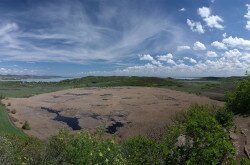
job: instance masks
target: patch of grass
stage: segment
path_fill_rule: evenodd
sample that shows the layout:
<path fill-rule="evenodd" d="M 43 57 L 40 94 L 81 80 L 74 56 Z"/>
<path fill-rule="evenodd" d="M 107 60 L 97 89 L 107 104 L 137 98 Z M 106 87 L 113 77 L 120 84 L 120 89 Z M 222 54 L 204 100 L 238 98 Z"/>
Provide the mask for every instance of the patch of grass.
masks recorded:
<path fill-rule="evenodd" d="M 24 133 L 19 129 L 14 126 L 10 121 L 5 110 L 5 107 L 2 105 L 0 105 L 0 134 L 9 134 L 24 135 Z"/>

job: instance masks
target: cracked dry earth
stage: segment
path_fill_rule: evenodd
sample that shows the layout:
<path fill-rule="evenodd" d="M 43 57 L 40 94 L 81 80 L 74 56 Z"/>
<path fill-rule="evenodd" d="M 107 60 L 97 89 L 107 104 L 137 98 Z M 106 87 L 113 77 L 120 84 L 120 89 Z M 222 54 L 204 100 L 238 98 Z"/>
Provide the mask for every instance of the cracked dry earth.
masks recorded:
<path fill-rule="evenodd" d="M 16 114 L 9 114 L 18 121 L 14 122 L 17 127 L 21 128 L 23 122 L 28 121 L 30 125 L 31 129 L 24 132 L 28 134 L 43 139 L 45 139 L 57 133 L 59 129 L 66 129 L 75 131 L 84 130 L 96 130 L 96 128 L 101 127 L 105 129 L 108 134 L 116 133 L 122 140 L 135 135 L 147 135 L 156 133 L 167 124 L 171 124 L 171 120 L 175 113 L 185 110 L 191 105 L 196 103 L 201 104 L 212 104 L 223 105 L 222 102 L 215 101 L 208 98 L 185 93 L 167 89 L 144 87 L 116 87 L 112 88 L 82 88 L 65 90 L 33 96 L 29 98 L 10 98 L 4 101 L 5 104 L 9 103 L 12 105 L 7 108 L 16 110 Z"/>

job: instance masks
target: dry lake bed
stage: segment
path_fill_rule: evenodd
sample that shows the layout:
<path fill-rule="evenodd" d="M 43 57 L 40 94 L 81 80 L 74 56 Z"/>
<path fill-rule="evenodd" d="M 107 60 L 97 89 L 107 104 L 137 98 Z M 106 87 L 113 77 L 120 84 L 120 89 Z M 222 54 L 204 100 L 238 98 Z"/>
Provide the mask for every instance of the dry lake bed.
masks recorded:
<path fill-rule="evenodd" d="M 9 104 L 8 108 L 11 110 L 15 109 L 17 113 L 9 115 L 18 120 L 14 124 L 20 129 L 25 120 L 29 122 L 31 129 L 24 132 L 28 134 L 43 139 L 45 139 L 52 135 L 56 134 L 61 129 L 66 129 L 76 131 L 87 130 L 92 131 L 101 128 L 108 134 L 117 134 L 120 138 L 125 139 L 132 136 L 141 134 L 142 135 L 153 134 L 157 132 L 167 124 L 169 124 L 176 113 L 187 109 L 191 104 L 213 104 L 222 105 L 222 102 L 212 100 L 208 98 L 167 89 L 144 87 L 114 87 L 110 88 L 81 88 L 65 90 L 49 93 L 37 95 L 27 98 L 10 98 L 4 101 L 5 105 Z"/>

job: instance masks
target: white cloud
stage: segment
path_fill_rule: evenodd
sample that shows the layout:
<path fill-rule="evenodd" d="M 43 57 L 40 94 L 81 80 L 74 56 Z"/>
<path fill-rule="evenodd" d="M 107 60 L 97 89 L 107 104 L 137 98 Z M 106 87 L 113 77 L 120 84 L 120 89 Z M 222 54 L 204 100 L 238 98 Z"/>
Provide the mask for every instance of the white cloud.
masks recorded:
<path fill-rule="evenodd" d="M 173 55 L 170 53 L 169 53 L 165 55 L 161 55 L 157 56 L 157 58 L 159 61 L 163 61 L 169 64 L 177 65 L 176 64 L 176 63 L 173 59 Z"/>
<path fill-rule="evenodd" d="M 206 50 L 206 48 L 204 44 L 198 41 L 194 43 L 193 49 L 196 50 Z"/>
<path fill-rule="evenodd" d="M 171 53 L 167 53 L 169 54 L 157 56 L 158 60 L 161 61 L 168 61 L 168 60 L 173 58 L 173 55 Z"/>
<path fill-rule="evenodd" d="M 190 57 L 190 62 L 196 64 L 197 62 L 195 59 L 191 58 Z"/>
<path fill-rule="evenodd" d="M 207 51 L 207 56 L 210 57 L 217 57 L 218 56 L 216 52 L 212 51 Z"/>
<path fill-rule="evenodd" d="M 205 18 L 209 17 L 211 13 L 210 14 L 210 9 L 206 7 L 201 7 L 203 8 L 199 8 L 197 12 L 198 12 L 198 13 L 201 17 Z"/>
<path fill-rule="evenodd" d="M 223 38 L 225 38 L 227 37 L 227 33 L 223 33 L 222 37 L 223 35 Z"/>
<path fill-rule="evenodd" d="M 217 41 L 213 41 L 215 42 L 211 43 L 211 46 L 215 47 L 215 48 L 224 50 L 227 49 L 226 45 L 224 43 Z"/>
<path fill-rule="evenodd" d="M 223 20 L 220 16 L 215 15 L 211 15 L 211 13 L 210 9 L 206 7 L 201 7 L 203 8 L 200 8 L 197 10 L 198 14 L 202 17 L 204 22 L 206 22 L 207 26 L 211 28 L 216 28 L 221 30 L 224 29 L 223 25 L 220 24 L 224 21 Z"/>
<path fill-rule="evenodd" d="M 150 62 L 152 62 L 152 64 L 159 66 L 161 66 L 163 64 L 159 61 L 154 60 Z"/>
<path fill-rule="evenodd" d="M 9 22 L 11 23 L 6 23 L 6 24 L 1 26 L 0 29 L 0 44 L 2 44 L 2 46 L 9 48 L 18 49 L 22 49 L 18 40 L 17 38 L 16 40 L 16 36 L 15 32 L 18 31 L 19 27 L 18 26 L 15 22 Z"/>
<path fill-rule="evenodd" d="M 153 61 L 154 61 L 154 58 L 149 54 L 146 54 L 138 56 L 140 57 L 140 60 Z"/>
<path fill-rule="evenodd" d="M 14 75 L 12 74 L 17 75 L 22 75 L 26 74 L 27 76 L 27 74 L 31 75 L 35 75 L 44 74 L 40 72 L 41 71 L 30 69 L 24 68 L 20 68 L 20 67 L 13 65 L 15 66 L 5 67 L 1 67 L 0 70 L 0 74 L 5 75 L 11 74 Z"/>
<path fill-rule="evenodd" d="M 160 61 L 155 60 L 150 54 L 146 54 L 142 55 L 139 55 L 139 59 L 142 60 L 146 61 L 150 61 L 152 64 L 160 66 L 162 65 Z"/>
<path fill-rule="evenodd" d="M 215 16 L 213 15 L 211 16 L 210 16 L 206 18 L 204 18 L 204 20 L 207 24 L 208 26 L 212 28 L 216 28 L 221 30 L 225 28 L 219 23 L 222 23 L 223 21 L 224 20 L 220 17 L 216 15 Z"/>
<path fill-rule="evenodd" d="M 184 8 L 179 9 L 180 12 L 183 12 L 187 10 Z"/>
<path fill-rule="evenodd" d="M 182 45 L 184 46 L 179 46 L 177 47 L 177 51 L 182 51 L 191 49 L 190 46 Z"/>
<path fill-rule="evenodd" d="M 249 50 L 250 50 L 250 40 L 248 40 L 241 38 L 235 37 L 229 36 L 231 37 L 225 38 L 221 41 L 229 47 L 234 48 L 240 49 Z"/>
<path fill-rule="evenodd" d="M 193 32 L 197 32 L 202 34 L 203 33 L 205 32 L 203 28 L 203 27 L 200 22 L 195 22 L 189 19 L 187 19 L 187 24 Z"/>
<path fill-rule="evenodd" d="M 196 64 L 198 62 L 196 60 L 190 57 L 184 57 L 183 59 L 188 61 L 193 64 Z"/>
<path fill-rule="evenodd" d="M 94 61 L 98 61 L 102 60 L 108 63 L 120 62 L 135 55 L 144 52 L 145 48 L 153 52 L 165 50 L 176 46 L 177 43 L 182 43 L 185 36 L 190 35 L 184 33 L 183 27 L 178 27 L 176 21 L 161 15 L 156 15 L 154 11 L 146 13 L 142 13 L 136 10 L 131 10 L 130 5 L 133 5 L 128 2 L 126 7 L 119 3 L 113 5 L 101 4 L 99 12 L 92 13 L 86 12 L 85 3 L 78 1 L 74 2 L 70 1 L 64 1 L 60 4 L 50 1 L 47 3 L 43 3 L 39 5 L 35 5 L 31 3 L 30 9 L 21 14 L 13 13 L 2 16 L 0 27 L 0 58 L 6 60 L 44 62 L 62 62 L 84 64 Z M 148 44 L 148 38 L 154 38 L 154 44 Z M 7 23 L 8 20 L 17 20 L 19 24 L 12 22 Z M 92 21 L 93 13 L 96 20 L 95 22 Z M 35 24 L 40 24 L 45 26 L 32 26 Z M 30 15 L 36 15 L 36 17 L 30 17 Z M 171 36 L 176 36 L 170 40 Z M 114 26 L 115 21 L 117 26 Z"/>
<path fill-rule="evenodd" d="M 224 54 L 226 58 L 230 59 L 231 60 L 239 59 L 237 58 L 243 55 L 242 54 L 238 49 L 234 49 L 232 50 L 226 51 Z"/>
<path fill-rule="evenodd" d="M 245 53 L 243 57 L 242 55 L 242 61 L 243 59 L 246 63 L 250 64 L 250 53 Z"/>
<path fill-rule="evenodd" d="M 250 64 L 246 61 L 235 60 L 231 60 L 227 58 L 221 57 L 221 58 L 214 60 L 208 60 L 201 62 L 193 63 L 193 65 L 187 65 L 183 63 L 177 64 L 179 65 L 163 66 L 158 66 L 150 64 L 140 65 L 131 66 L 123 69 L 119 69 L 114 71 L 109 72 L 103 71 L 89 72 L 83 74 L 85 75 L 127 75 L 132 76 L 130 75 L 139 76 L 145 76 L 174 77 L 187 77 L 212 76 L 210 75 L 217 76 L 225 76 L 240 75 L 244 75 L 245 71 L 250 69 Z M 250 55 L 247 55 L 243 57 L 246 59 L 250 59 Z M 189 60 L 189 63 L 191 58 L 187 57 L 186 56 L 186 60 Z"/>
<path fill-rule="evenodd" d="M 247 23 L 246 26 L 245 26 L 247 30 L 250 30 L 250 4 L 246 4 L 247 9 L 247 13 L 243 16 L 247 19 Z"/>

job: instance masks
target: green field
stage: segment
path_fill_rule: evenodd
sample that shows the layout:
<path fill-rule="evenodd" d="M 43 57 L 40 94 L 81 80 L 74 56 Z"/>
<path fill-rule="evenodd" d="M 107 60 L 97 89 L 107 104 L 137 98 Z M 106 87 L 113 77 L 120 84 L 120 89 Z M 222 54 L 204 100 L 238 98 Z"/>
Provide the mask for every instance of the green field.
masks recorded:
<path fill-rule="evenodd" d="M 200 95 L 205 95 L 206 92 L 210 92 L 222 94 L 227 90 L 230 90 L 234 88 L 234 82 L 240 79 L 239 77 L 225 78 L 206 78 L 191 80 L 180 80 L 168 78 L 144 77 L 128 77 L 116 76 L 104 77 L 98 76 L 100 77 L 94 77 L 91 76 L 78 79 L 65 80 L 60 82 L 50 82 L 48 83 L 44 82 L 32 83 L 16 81 L 0 81 L 0 95 L 7 97 L 27 97 L 38 94 L 51 92 L 65 89 L 87 87 L 104 87 L 127 86 L 136 86 L 155 87 L 168 88 L 181 91 L 192 93 Z"/>
<path fill-rule="evenodd" d="M 8 98 L 11 97 L 29 97 L 33 95 L 61 90 L 65 89 L 85 87 L 105 87 L 128 86 L 139 86 L 152 87 L 167 88 L 186 92 L 209 97 L 212 99 L 223 101 L 224 99 L 224 93 L 225 91 L 234 89 L 234 82 L 242 78 L 237 77 L 229 78 L 205 78 L 193 80 L 179 80 L 168 78 L 144 77 L 123 77 L 119 76 L 101 77 L 102 76 L 96 77 L 88 76 L 90 77 L 86 77 L 78 79 L 66 80 L 59 82 L 50 82 L 48 83 L 44 82 L 32 83 L 17 81 L 0 81 L 0 96 Z M 5 133 L 10 133 L 23 134 L 22 131 L 14 127 L 12 123 L 10 122 L 4 107 L 0 105 L 0 134 Z"/>

